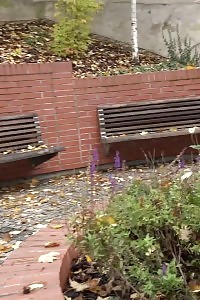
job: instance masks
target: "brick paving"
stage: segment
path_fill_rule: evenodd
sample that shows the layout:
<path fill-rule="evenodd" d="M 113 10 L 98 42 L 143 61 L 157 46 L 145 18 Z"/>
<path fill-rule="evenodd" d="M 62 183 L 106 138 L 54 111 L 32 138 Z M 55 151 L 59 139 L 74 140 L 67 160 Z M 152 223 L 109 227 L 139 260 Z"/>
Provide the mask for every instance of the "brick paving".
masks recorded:
<path fill-rule="evenodd" d="M 49 227 L 42 229 L 30 237 L 20 245 L 20 247 L 11 253 L 5 261 L 0 267 L 0 299 L 5 300 L 16 300 L 20 299 L 29 300 L 51 300 L 49 299 L 63 300 L 63 297 L 60 285 L 60 270 L 62 263 L 62 261 L 70 247 L 70 246 L 67 242 L 65 235 L 67 231 L 66 227 L 64 226 L 60 229 L 53 229 Z M 58 259 L 51 263 L 39 263 L 38 259 L 40 255 L 52 252 L 50 251 L 60 252 Z M 23 294 L 23 287 L 34 282 L 42 282 L 46 288 L 35 290 L 28 294 Z M 54 248 L 44 248 L 45 243 L 55 241 L 61 245 Z"/>

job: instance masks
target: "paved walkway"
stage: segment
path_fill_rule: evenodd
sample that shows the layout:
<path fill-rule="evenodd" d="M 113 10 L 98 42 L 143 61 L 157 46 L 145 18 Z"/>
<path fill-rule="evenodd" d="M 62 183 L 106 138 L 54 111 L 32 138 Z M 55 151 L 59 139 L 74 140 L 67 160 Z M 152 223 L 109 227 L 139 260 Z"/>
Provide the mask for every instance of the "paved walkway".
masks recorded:
<path fill-rule="evenodd" d="M 69 247 L 67 243 L 65 235 L 67 231 L 64 225 L 61 229 L 53 229 L 49 226 L 46 228 L 42 229 L 30 237 L 20 245 L 19 249 L 14 250 L 0 267 L 0 299 L 5 300 L 16 300 L 20 299 L 29 300 L 51 300 L 49 299 L 63 300 L 63 297 L 60 286 L 60 269 L 63 258 Z M 60 253 L 57 260 L 51 263 L 39 263 L 38 259 L 42 254 L 46 254 L 52 251 Z M 42 282 L 45 287 L 39 290 L 35 290 L 28 294 L 23 294 L 23 287 L 30 284 L 36 282 Z M 60 246 L 52 248 L 45 248 L 44 245 L 48 242 L 58 242 Z"/>

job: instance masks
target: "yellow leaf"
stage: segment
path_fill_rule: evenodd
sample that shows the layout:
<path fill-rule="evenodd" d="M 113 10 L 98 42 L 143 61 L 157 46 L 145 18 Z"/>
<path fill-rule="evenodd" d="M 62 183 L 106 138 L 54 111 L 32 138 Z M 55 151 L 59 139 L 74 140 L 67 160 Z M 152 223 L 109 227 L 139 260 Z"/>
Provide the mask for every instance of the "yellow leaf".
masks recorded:
<path fill-rule="evenodd" d="M 173 132 L 177 131 L 177 128 L 173 127 L 169 129 L 171 130 L 169 131 Z"/>
<path fill-rule="evenodd" d="M 49 226 L 53 229 L 59 229 L 63 228 L 64 225 L 60 224 L 54 224 L 56 225 L 51 225 Z"/>
<path fill-rule="evenodd" d="M 89 255 L 85 255 L 86 259 L 88 263 L 91 263 L 92 261 L 91 257 Z"/>
<path fill-rule="evenodd" d="M 184 67 L 186 68 L 184 69 L 189 70 L 196 69 L 196 67 L 189 65 L 188 65 Z"/>
<path fill-rule="evenodd" d="M 116 223 L 115 219 L 111 216 L 107 215 L 103 215 L 99 217 L 98 216 L 97 221 L 103 224 L 111 225 L 115 225 Z"/>
<path fill-rule="evenodd" d="M 1 245 L 0 243 L 0 254 L 1 252 L 5 253 L 9 252 L 13 249 L 12 248 L 11 246 Z"/>
<path fill-rule="evenodd" d="M 49 242 L 45 244 L 45 248 L 51 248 L 60 246 L 61 245 L 57 242 Z"/>

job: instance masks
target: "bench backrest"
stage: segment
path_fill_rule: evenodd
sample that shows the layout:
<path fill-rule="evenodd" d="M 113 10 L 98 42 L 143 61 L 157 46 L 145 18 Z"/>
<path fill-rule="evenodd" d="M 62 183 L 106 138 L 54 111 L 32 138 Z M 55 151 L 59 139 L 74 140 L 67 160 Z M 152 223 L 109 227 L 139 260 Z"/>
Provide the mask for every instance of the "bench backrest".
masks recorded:
<path fill-rule="evenodd" d="M 9 116 L 0 117 L 0 152 L 8 150 L 14 150 L 25 149 L 30 145 L 34 146 L 35 145 L 39 145 L 43 144 L 41 137 L 41 132 L 38 118 L 37 114 L 33 113 L 32 114 L 28 114 Z"/>
<path fill-rule="evenodd" d="M 98 109 L 100 129 L 102 139 L 122 135 L 130 135 L 146 131 L 150 133 L 156 133 L 168 130 L 177 130 L 196 126 L 200 126 L 200 97 L 197 99 L 185 99 L 150 101 L 138 101 L 130 104 L 124 105 L 103 106 Z"/>

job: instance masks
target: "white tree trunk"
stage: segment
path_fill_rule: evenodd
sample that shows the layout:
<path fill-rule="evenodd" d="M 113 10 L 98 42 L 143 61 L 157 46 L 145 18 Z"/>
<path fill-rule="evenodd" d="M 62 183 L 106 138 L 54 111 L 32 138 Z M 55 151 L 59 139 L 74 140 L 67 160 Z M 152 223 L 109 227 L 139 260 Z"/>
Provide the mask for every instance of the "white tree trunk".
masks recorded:
<path fill-rule="evenodd" d="M 132 52 L 132 56 L 133 62 L 138 63 L 139 63 L 138 43 L 138 39 L 137 24 L 137 17 L 136 4 L 136 0 L 131 0 L 131 36 Z"/>

